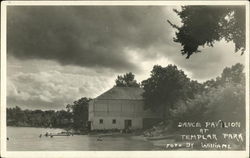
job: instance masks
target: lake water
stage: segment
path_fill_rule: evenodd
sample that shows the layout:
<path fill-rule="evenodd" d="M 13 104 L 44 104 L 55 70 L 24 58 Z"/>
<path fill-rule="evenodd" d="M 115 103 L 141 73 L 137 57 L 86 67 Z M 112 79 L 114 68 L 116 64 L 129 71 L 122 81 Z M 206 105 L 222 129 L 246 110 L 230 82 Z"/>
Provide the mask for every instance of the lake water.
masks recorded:
<path fill-rule="evenodd" d="M 97 141 L 97 136 L 82 135 L 66 136 L 56 136 L 52 138 L 43 136 L 43 137 L 39 138 L 39 134 L 43 134 L 43 135 L 47 132 L 52 133 L 57 133 L 63 131 L 62 129 L 37 128 L 25 127 L 7 127 L 7 136 L 9 139 L 7 142 L 7 150 L 10 151 L 100 151 L 119 150 L 123 151 L 140 150 L 157 150 L 157 148 L 151 143 L 147 141 L 142 140 L 127 136 L 121 137 L 104 137 L 102 141 Z"/>

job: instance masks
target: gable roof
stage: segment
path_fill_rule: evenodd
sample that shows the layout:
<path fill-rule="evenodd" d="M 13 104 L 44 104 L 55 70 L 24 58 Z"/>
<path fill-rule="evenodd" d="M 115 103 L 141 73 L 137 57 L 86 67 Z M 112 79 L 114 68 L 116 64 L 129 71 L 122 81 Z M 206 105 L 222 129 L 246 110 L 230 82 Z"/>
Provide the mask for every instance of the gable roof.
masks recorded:
<path fill-rule="evenodd" d="M 99 100 L 110 99 L 118 99 L 135 100 L 143 100 L 143 96 L 142 95 L 144 91 L 142 88 L 130 87 L 114 87 L 109 90 L 105 92 L 96 98 L 94 98 Z"/>

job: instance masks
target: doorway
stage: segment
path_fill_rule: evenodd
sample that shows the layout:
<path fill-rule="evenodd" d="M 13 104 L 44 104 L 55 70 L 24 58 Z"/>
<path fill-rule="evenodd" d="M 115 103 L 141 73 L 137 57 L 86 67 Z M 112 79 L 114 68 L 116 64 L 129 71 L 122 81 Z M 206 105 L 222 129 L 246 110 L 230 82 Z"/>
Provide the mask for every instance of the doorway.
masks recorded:
<path fill-rule="evenodd" d="M 129 120 L 124 120 L 125 129 L 128 129 L 132 127 L 132 120 L 127 119 Z"/>

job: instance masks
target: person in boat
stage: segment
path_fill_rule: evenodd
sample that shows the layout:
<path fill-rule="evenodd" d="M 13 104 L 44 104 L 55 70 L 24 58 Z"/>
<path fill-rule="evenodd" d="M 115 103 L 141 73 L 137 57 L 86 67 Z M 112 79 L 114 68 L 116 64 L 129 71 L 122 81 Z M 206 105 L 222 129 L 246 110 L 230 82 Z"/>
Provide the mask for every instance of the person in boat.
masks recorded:
<path fill-rule="evenodd" d="M 9 137 L 7 137 L 7 142 L 9 139 Z"/>
<path fill-rule="evenodd" d="M 47 131 L 45 135 L 47 138 L 49 135 L 49 133 Z"/>
<path fill-rule="evenodd" d="M 98 136 L 97 141 L 102 141 L 103 140 L 101 136 Z"/>
<path fill-rule="evenodd" d="M 53 138 L 53 135 L 50 135 L 50 138 Z"/>

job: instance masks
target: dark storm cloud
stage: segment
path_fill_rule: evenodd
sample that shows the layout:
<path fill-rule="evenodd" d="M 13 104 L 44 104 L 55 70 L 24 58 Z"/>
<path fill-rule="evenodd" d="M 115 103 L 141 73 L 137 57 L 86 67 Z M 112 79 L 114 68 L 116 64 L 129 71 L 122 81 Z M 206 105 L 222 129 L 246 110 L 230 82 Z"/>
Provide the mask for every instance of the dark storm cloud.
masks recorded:
<path fill-rule="evenodd" d="M 178 16 L 171 10 L 179 6 L 158 7 L 120 7 L 114 6 L 110 7 L 76 6 L 72 7 L 52 6 L 25 6 L 8 6 L 7 19 L 7 53 L 8 57 L 7 66 L 7 107 L 19 106 L 27 108 L 56 109 L 65 108 L 65 105 L 70 104 L 74 101 L 84 96 L 94 98 L 114 86 L 116 76 L 129 71 L 135 74 L 136 80 L 141 81 L 148 78 L 154 65 L 158 64 L 164 67 L 170 64 L 175 64 L 193 79 L 197 79 L 202 81 L 219 76 L 225 67 L 229 67 L 238 62 L 244 63 L 244 56 L 240 56 L 239 53 L 233 54 L 234 50 L 234 44 L 221 41 L 216 43 L 214 47 L 206 47 L 202 48 L 202 53 L 195 54 L 189 60 L 181 55 L 181 44 L 172 42 L 175 30 L 167 22 L 167 18 L 175 24 L 181 25 Z"/>
<path fill-rule="evenodd" d="M 80 6 L 76 7 L 48 6 L 44 7 L 32 6 L 22 6 L 14 7 L 8 7 L 7 18 L 7 26 L 8 54 L 11 54 L 20 59 L 45 59 L 54 60 L 63 65 L 75 65 L 89 67 L 104 67 L 119 70 L 135 70 L 139 68 L 131 62 L 128 56 L 125 52 L 126 49 L 146 49 L 151 47 L 157 43 L 163 43 L 167 41 L 167 35 L 170 30 L 166 30 L 166 14 L 163 7 L 106 7 L 90 6 L 86 7 Z"/>

